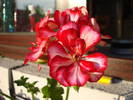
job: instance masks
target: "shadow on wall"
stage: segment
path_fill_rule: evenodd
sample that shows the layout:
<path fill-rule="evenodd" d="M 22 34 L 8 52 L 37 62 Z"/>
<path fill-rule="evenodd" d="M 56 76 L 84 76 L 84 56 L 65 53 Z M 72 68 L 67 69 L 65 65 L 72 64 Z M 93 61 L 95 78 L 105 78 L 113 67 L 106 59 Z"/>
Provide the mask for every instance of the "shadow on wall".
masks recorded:
<path fill-rule="evenodd" d="M 124 100 L 133 100 L 133 95 L 129 97 L 125 97 L 127 98 Z"/>
<path fill-rule="evenodd" d="M 0 95 L 0 100 L 5 100 L 5 98 L 4 97 Z M 1 88 L 0 91 L 1 92 L 2 92 Z"/>
<path fill-rule="evenodd" d="M 25 92 L 21 89 L 19 93 L 17 94 L 16 95 L 17 98 L 23 100 L 21 99 L 26 100 L 31 100 L 29 96 L 27 96 Z M 41 100 L 39 98 L 35 97 L 35 100 Z M 1 100 L 1 99 L 0 98 L 0 100 Z"/>

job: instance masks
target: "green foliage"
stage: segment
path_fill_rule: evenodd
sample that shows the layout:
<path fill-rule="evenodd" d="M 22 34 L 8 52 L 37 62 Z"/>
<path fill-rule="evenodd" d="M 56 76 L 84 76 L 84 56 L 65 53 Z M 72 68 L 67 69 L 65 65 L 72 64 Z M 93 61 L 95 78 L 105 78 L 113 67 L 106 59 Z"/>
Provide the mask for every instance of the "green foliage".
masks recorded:
<path fill-rule="evenodd" d="M 41 18 L 45 17 L 44 16 L 44 11 L 43 10 L 40 6 L 36 6 L 35 11 L 36 9 L 36 14 Z M 38 19 L 37 21 L 39 21 Z"/>
<path fill-rule="evenodd" d="M 18 80 L 14 81 L 17 85 L 18 86 L 22 86 L 26 88 L 28 90 L 26 91 L 32 94 L 37 94 L 39 92 L 39 88 L 37 87 L 35 87 L 35 86 L 37 82 L 38 81 L 31 82 L 33 83 L 27 82 L 28 78 L 23 76 Z"/>
<path fill-rule="evenodd" d="M 63 100 L 62 93 L 63 95 L 64 91 L 62 87 L 60 87 L 56 80 L 48 78 L 47 79 L 47 85 L 42 88 L 43 97 L 46 98 L 51 98 L 51 100 Z"/>
<path fill-rule="evenodd" d="M 47 85 L 42 88 L 43 99 L 44 98 L 51 98 L 51 100 L 63 100 L 63 98 L 62 94 L 64 94 L 64 89 L 58 84 L 56 80 L 48 78 L 47 79 Z M 37 87 L 35 87 L 35 85 L 37 82 L 38 81 L 31 82 L 33 83 L 27 82 L 28 78 L 23 76 L 20 78 L 20 79 L 15 81 L 15 82 L 17 85 L 18 86 L 22 86 L 26 88 L 27 90 L 27 92 L 31 93 L 31 94 L 33 97 L 35 93 L 36 95 L 39 91 L 39 88 Z M 34 100 L 33 98 L 32 100 Z"/>
<path fill-rule="evenodd" d="M 13 81 L 18 85 L 16 86 L 21 86 L 25 85 L 25 84 L 28 79 L 29 78 L 25 78 L 23 75 L 19 80 Z"/>
<path fill-rule="evenodd" d="M 79 92 L 79 88 L 81 88 L 77 86 L 73 86 L 73 87 L 75 91 Z"/>

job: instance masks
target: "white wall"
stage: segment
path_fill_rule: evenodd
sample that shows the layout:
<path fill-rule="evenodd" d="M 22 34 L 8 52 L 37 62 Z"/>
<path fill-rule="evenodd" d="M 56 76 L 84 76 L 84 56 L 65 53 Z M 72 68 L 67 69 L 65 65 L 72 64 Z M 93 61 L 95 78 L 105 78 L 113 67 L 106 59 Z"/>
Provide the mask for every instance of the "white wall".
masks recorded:
<path fill-rule="evenodd" d="M 0 90 L 3 90 L 1 91 L 9 95 L 9 86 L 8 73 L 8 69 L 0 66 Z"/>
<path fill-rule="evenodd" d="M 70 93 L 69 100 L 116 100 L 118 99 L 118 95 L 109 93 L 107 93 L 103 91 L 98 90 L 85 87 L 81 87 L 79 92 L 74 91 L 74 90 L 72 87 Z M 28 77 L 30 82 L 37 81 L 39 82 L 36 85 L 37 87 L 42 88 L 47 83 L 46 78 L 41 77 L 37 76 L 24 73 L 19 71 L 13 70 L 13 79 L 15 80 L 20 79 L 21 75 L 22 76 Z M 0 90 L 1 88 L 3 92 L 8 94 L 9 93 L 8 88 L 9 90 L 8 81 L 8 76 L 7 69 L 0 66 Z M 17 87 L 15 83 L 15 88 L 16 94 L 18 94 L 26 97 L 30 97 L 30 94 L 28 94 L 25 88 L 18 86 Z M 42 94 L 38 93 L 40 94 L 37 94 L 37 98 L 39 98 L 39 100 L 45 100 L 42 98 Z M 124 96 L 120 96 L 119 100 L 125 100 L 125 97 Z M 65 91 L 66 93 L 66 89 L 65 87 Z M 26 65 L 25 67 L 27 67 Z M 65 98 L 65 95 L 64 96 Z"/>
<path fill-rule="evenodd" d="M 86 8 L 87 2 L 86 0 L 56 0 L 56 9 L 60 10 L 64 10 L 68 8 L 76 7 L 85 6 Z"/>
<path fill-rule="evenodd" d="M 70 8 L 77 6 L 77 7 L 84 6 L 86 7 L 87 3 L 87 0 L 68 0 L 69 9 Z"/>
<path fill-rule="evenodd" d="M 68 7 L 68 0 L 56 0 L 56 9 L 58 10 L 62 10 L 60 11 L 67 9 Z"/>

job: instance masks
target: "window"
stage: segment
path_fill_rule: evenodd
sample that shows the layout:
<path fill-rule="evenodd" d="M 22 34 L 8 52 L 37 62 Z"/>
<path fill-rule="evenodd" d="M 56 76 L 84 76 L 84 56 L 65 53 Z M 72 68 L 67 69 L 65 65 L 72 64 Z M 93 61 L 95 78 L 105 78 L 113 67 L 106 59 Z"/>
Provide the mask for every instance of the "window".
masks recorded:
<path fill-rule="evenodd" d="M 34 29 L 36 23 L 46 14 L 47 10 L 50 10 L 52 14 L 55 10 L 55 0 L 25 0 L 0 0 L 1 4 L 0 2 L 0 31 L 3 32 L 32 32 L 36 29 Z"/>

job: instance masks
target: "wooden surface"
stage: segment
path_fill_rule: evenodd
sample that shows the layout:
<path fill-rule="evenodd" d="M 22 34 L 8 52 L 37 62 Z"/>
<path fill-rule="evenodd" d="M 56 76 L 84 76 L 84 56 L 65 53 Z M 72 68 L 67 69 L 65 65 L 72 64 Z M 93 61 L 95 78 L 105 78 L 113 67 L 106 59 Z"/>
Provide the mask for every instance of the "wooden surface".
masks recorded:
<path fill-rule="evenodd" d="M 34 42 L 35 40 L 35 35 L 33 34 L 27 33 L 26 35 L 25 33 L 15 34 L 10 33 L 8 34 L 0 34 L 0 55 L 12 58 L 19 59 L 24 59 L 25 55 L 29 52 L 28 47 L 32 46 L 31 45 L 31 42 Z"/>
<path fill-rule="evenodd" d="M 2 35 L 0 32 L 0 55 L 5 56 L 10 58 L 19 59 L 24 59 L 25 55 L 29 52 L 28 47 L 32 46 L 31 45 L 30 42 L 34 42 L 35 40 L 35 35 L 33 34 L 27 33 L 11 34 L 13 33 L 5 34 L 3 33 Z M 118 77 L 123 79 L 133 81 L 133 59 L 115 58 L 114 56 L 113 58 L 109 57 L 108 61 L 109 59 L 108 67 L 105 73 L 106 75 Z"/>
<path fill-rule="evenodd" d="M 118 58 L 110 58 L 109 56 L 108 61 L 108 66 L 106 71 L 105 72 L 106 75 L 118 77 L 126 80 L 133 81 L 133 59 L 126 59 L 122 58 L 124 59 Z"/>

